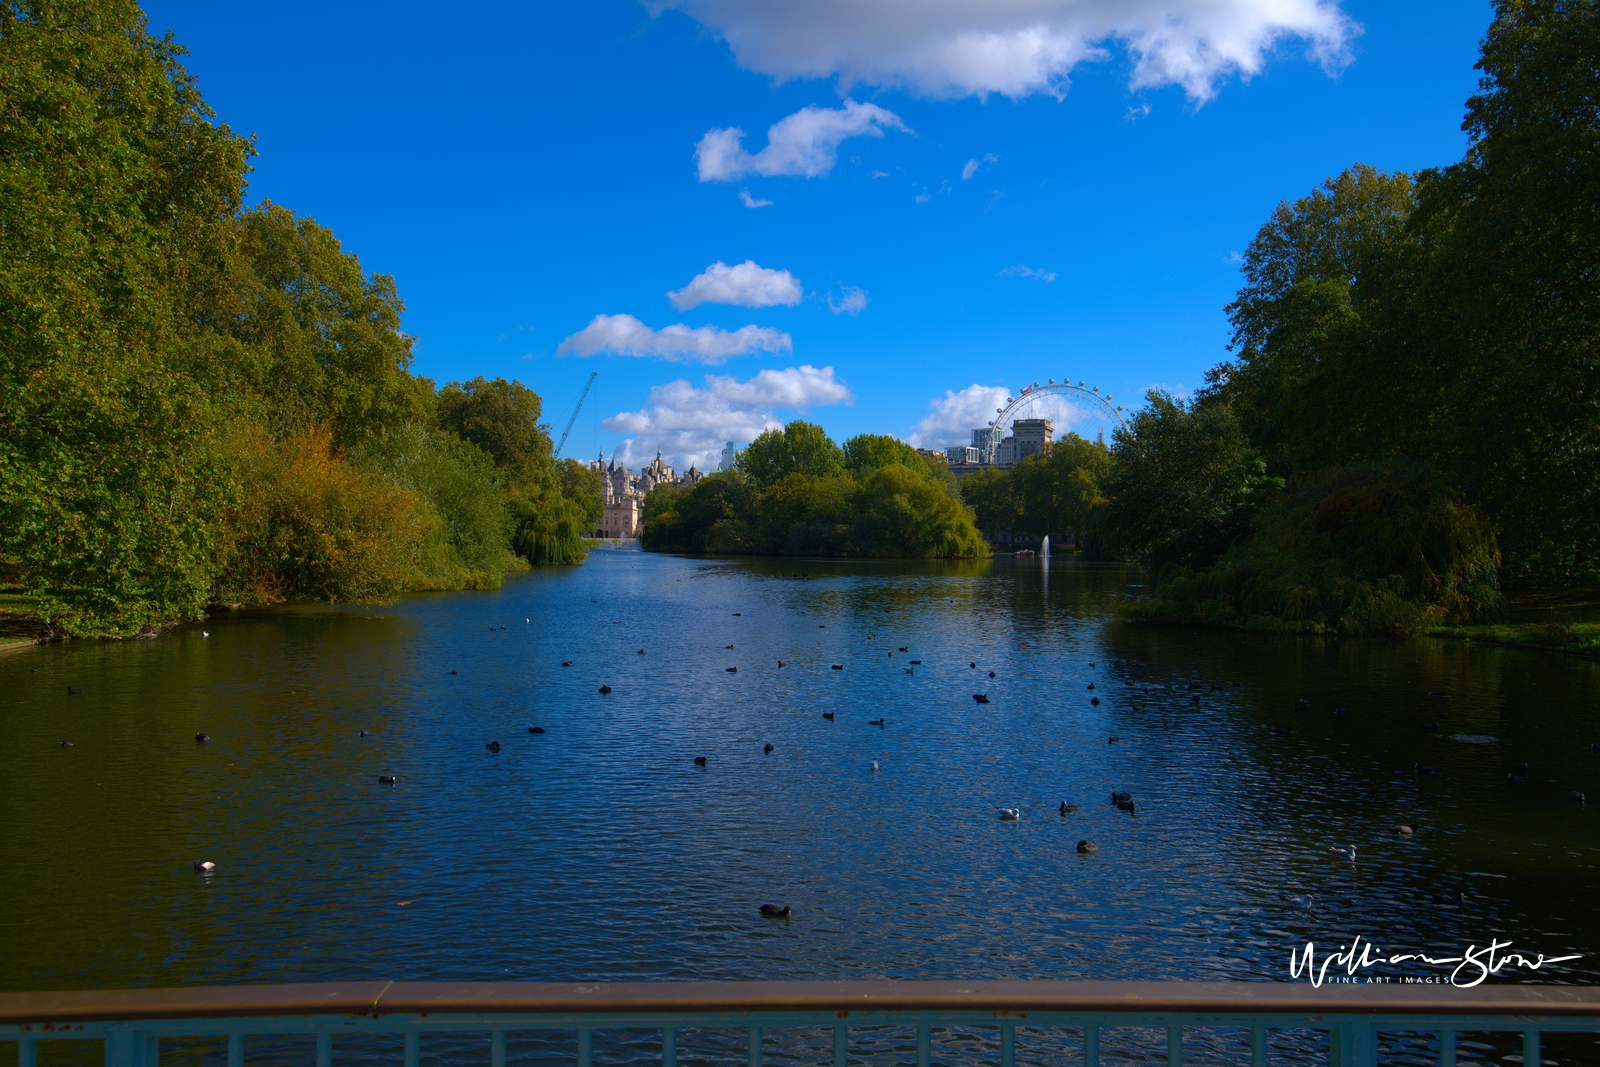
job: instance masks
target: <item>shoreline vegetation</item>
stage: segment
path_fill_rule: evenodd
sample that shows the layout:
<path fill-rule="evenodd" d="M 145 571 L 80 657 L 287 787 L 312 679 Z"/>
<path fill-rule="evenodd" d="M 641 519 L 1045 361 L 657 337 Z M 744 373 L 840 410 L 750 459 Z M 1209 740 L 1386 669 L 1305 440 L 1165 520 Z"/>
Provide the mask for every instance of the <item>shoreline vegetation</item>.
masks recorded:
<path fill-rule="evenodd" d="M 244 206 L 254 142 L 214 119 L 170 39 L 151 36 L 136 2 L 87 0 L 69 5 L 20 3 L 0 19 L 0 290 L 0 614 L 13 636 L 144 636 L 212 609 L 306 600 L 387 601 L 406 591 L 493 588 L 513 569 L 579 561 L 601 511 L 599 477 L 576 461 L 554 461 L 538 395 L 512 380 L 435 383 L 411 372 L 413 339 L 399 330 L 403 308 L 392 277 L 367 273 L 327 229 L 272 202 Z"/>

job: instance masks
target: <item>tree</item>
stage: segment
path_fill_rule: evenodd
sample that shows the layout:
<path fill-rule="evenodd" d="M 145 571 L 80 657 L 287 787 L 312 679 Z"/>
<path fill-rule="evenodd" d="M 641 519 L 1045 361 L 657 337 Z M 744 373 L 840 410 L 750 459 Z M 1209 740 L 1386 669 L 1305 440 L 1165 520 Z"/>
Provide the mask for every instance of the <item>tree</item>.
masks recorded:
<path fill-rule="evenodd" d="M 1050 535 L 1055 540 L 1069 538 L 1081 542 L 1089 527 L 1091 514 L 1106 502 L 1100 489 L 1111 467 L 1111 452 L 1103 443 L 1091 442 L 1071 433 L 1053 443 L 1045 454 L 1028 457 L 1010 472 L 1020 503 L 1019 527 L 1036 536 Z"/>
<path fill-rule="evenodd" d="M 1108 531 L 1123 552 L 1141 558 L 1157 574 L 1170 566 L 1203 567 L 1249 533 L 1251 520 L 1271 491 L 1282 487 L 1282 480 L 1264 476 L 1264 464 L 1250 446 L 1236 417 L 1219 404 L 1186 404 L 1157 389 L 1147 393 L 1147 407 L 1135 413 L 1128 427 L 1115 431 L 1114 461 L 1106 485 Z"/>
<path fill-rule="evenodd" d="M 844 466 L 844 454 L 820 426 L 795 419 L 781 430 L 766 430 L 737 457 L 737 469 L 749 476 L 761 488 L 767 488 L 793 472 L 821 476 L 837 473 Z"/>
<path fill-rule="evenodd" d="M 436 415 L 440 424 L 486 452 L 500 468 L 520 472 L 538 466 L 549 466 L 553 450 L 550 436 L 538 422 L 542 406 L 541 397 L 519 382 L 497 377 L 491 381 L 479 376 L 467 382 L 450 382 L 439 391 Z"/>
<path fill-rule="evenodd" d="M 927 466 L 923 458 L 914 447 L 892 436 L 872 434 L 860 434 L 845 441 L 842 450 L 844 468 L 857 475 L 895 462 L 918 472 L 926 472 Z"/>
<path fill-rule="evenodd" d="M 959 490 L 962 500 L 973 510 L 977 527 L 991 538 L 1003 531 L 1007 533 L 1007 542 L 1014 542 L 1017 524 L 1022 512 L 1022 505 L 1017 483 L 1010 471 L 987 468 L 972 472 L 960 481 Z"/>
<path fill-rule="evenodd" d="M 151 37 L 137 4 L 116 0 L 66 4 L 21 0 L 0 9 L 0 330 L 0 547 L 54 629 L 70 633 L 130 634 L 203 609 L 215 578 L 222 509 L 232 491 L 220 435 L 238 398 L 229 370 L 250 356 L 211 327 L 236 313 L 237 216 L 251 144 L 212 118 L 171 40 Z"/>

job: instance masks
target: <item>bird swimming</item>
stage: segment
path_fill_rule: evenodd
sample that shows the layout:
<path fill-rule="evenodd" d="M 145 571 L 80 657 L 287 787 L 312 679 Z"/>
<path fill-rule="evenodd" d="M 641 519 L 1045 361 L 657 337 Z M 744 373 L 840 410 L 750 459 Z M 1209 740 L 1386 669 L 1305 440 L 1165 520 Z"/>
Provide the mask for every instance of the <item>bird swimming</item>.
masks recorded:
<path fill-rule="evenodd" d="M 1463 892 L 1447 893 L 1440 893 L 1436 892 L 1431 894 L 1432 903 L 1450 906 L 1463 907 L 1465 902 L 1465 896 Z"/>
<path fill-rule="evenodd" d="M 906 668 L 903 668 L 903 674 L 914 675 L 914 671 L 910 667 Z"/>
<path fill-rule="evenodd" d="M 777 664 L 778 668 L 781 668 L 785 666 L 784 661 L 778 659 Z"/>
<path fill-rule="evenodd" d="M 985 694 L 973 694 L 973 698 L 977 704 L 986 704 L 990 703 L 989 697 Z"/>
<path fill-rule="evenodd" d="M 790 917 L 791 911 L 791 906 L 784 906 L 781 908 L 775 905 L 769 904 L 762 904 L 759 909 L 760 914 L 764 917 L 771 918 L 786 918 Z"/>
<path fill-rule="evenodd" d="M 1075 805 L 1069 805 L 1063 801 L 1060 806 L 1059 811 L 1062 816 L 1078 811 L 1078 807 Z"/>
<path fill-rule="evenodd" d="M 1418 832 L 1418 827 L 1413 824 L 1398 824 L 1390 828 L 1392 832 L 1398 835 L 1409 837 Z"/>
<path fill-rule="evenodd" d="M 612 688 L 608 685 L 602 685 L 598 691 L 601 694 L 608 694 L 612 692 Z"/>
<path fill-rule="evenodd" d="M 1116 807 L 1120 810 L 1125 811 L 1131 814 L 1136 814 L 1136 802 L 1130 798 L 1128 801 L 1120 801 L 1116 803 Z"/>
<path fill-rule="evenodd" d="M 82 695 L 83 690 L 75 688 L 69 684 L 66 686 L 68 695 Z"/>
<path fill-rule="evenodd" d="M 66 748 L 73 747 L 73 742 L 67 740 L 63 740 L 59 742 L 59 747 Z"/>
<path fill-rule="evenodd" d="M 1021 817 L 1020 809 L 1014 808 L 998 808 L 998 818 L 1002 821 L 1018 821 Z"/>
<path fill-rule="evenodd" d="M 1109 736 L 1108 739 L 1108 743 L 1119 743 L 1121 740 L 1120 736 Z"/>
<path fill-rule="evenodd" d="M 1414 765 L 1414 772 L 1419 775 L 1430 775 L 1438 773 L 1437 767 L 1416 763 Z"/>
<path fill-rule="evenodd" d="M 458 675 L 458 670 L 457 670 L 452 669 L 450 673 L 452 675 Z"/>
<path fill-rule="evenodd" d="M 376 779 L 382 784 L 395 785 L 397 781 L 397 777 L 393 775 L 379 775 Z"/>
<path fill-rule="evenodd" d="M 195 861 L 193 867 L 196 872 L 203 873 L 210 873 L 216 869 L 216 863 L 209 861 Z"/>
<path fill-rule="evenodd" d="M 1091 682 L 1087 685 L 1086 689 L 1090 691 L 1095 690 L 1095 683 Z"/>
<path fill-rule="evenodd" d="M 1111 801 L 1113 805 L 1128 801 L 1132 799 L 1132 793 L 1125 791 L 1113 791 L 1111 795 Z"/>
<path fill-rule="evenodd" d="M 1356 858 L 1356 846 L 1352 844 L 1347 849 L 1335 846 L 1329 847 L 1327 851 L 1331 854 L 1337 854 L 1349 858 L 1353 863 Z"/>
<path fill-rule="evenodd" d="M 1440 699 L 1449 699 L 1451 694 L 1441 691 L 1430 691 L 1426 694 L 1429 698 Z"/>
<path fill-rule="evenodd" d="M 572 661 L 563 661 L 561 664 L 562 667 L 568 667 L 573 666 Z"/>
<path fill-rule="evenodd" d="M 976 666 L 975 662 L 969 662 L 969 669 L 974 669 L 977 667 Z"/>
<path fill-rule="evenodd" d="M 1304 698 L 1296 700 L 1293 708 L 1297 711 L 1308 711 L 1312 708 L 1309 700 Z"/>
<path fill-rule="evenodd" d="M 1097 706 L 1101 703 L 1098 697 L 1092 697 L 1090 702 L 1093 706 Z"/>
<path fill-rule="evenodd" d="M 730 667 L 725 669 L 725 673 L 737 673 L 737 667 Z"/>
<path fill-rule="evenodd" d="M 822 713 L 822 717 L 826 720 L 830 720 L 831 721 L 835 719 L 835 712 L 826 712 Z"/>
<path fill-rule="evenodd" d="M 1576 790 L 1572 790 L 1568 796 L 1568 800 L 1582 804 L 1586 804 L 1586 794 Z"/>
<path fill-rule="evenodd" d="M 703 756 L 696 756 L 693 761 L 695 765 L 703 767 L 707 765 L 707 757 Z"/>
<path fill-rule="evenodd" d="M 875 720 L 869 720 L 867 724 L 882 727 L 884 726 L 885 722 L 884 718 L 880 718 Z"/>
<path fill-rule="evenodd" d="M 639 649 L 637 654 L 643 656 L 641 655 L 646 655 L 646 650 L 644 648 Z"/>
<path fill-rule="evenodd" d="M 1520 775 L 1513 772 L 1507 774 L 1507 780 L 1509 785 L 1514 786 L 1526 785 L 1528 779 L 1526 775 Z"/>
<path fill-rule="evenodd" d="M 492 741 L 486 744 L 486 750 L 493 752 L 500 752 L 502 745 L 497 741 Z"/>
<path fill-rule="evenodd" d="M 874 760 L 875 761 L 871 761 L 869 769 L 874 772 L 879 771 L 879 766 L 878 762 Z"/>
<path fill-rule="evenodd" d="M 991 679 L 996 677 L 996 672 L 992 671 L 990 671 L 988 675 Z"/>
<path fill-rule="evenodd" d="M 530 726 L 528 729 L 529 734 L 543 734 L 546 732 L 545 728 L 536 726 Z"/>
<path fill-rule="evenodd" d="M 903 653 L 909 653 L 909 646 L 900 646 L 897 650 Z"/>
<path fill-rule="evenodd" d="M 202 743 L 209 742 L 210 738 L 208 734 L 202 733 L 197 733 L 194 738 L 197 743 Z"/>
<path fill-rule="evenodd" d="M 362 729 L 358 731 L 358 737 L 364 737 L 369 736 L 369 731 Z"/>
<path fill-rule="evenodd" d="M 769 754 L 774 750 L 774 746 L 770 743 L 766 743 L 764 746 L 764 753 Z"/>
<path fill-rule="evenodd" d="M 833 664 L 830 669 L 842 671 L 844 668 L 842 664 Z"/>
<path fill-rule="evenodd" d="M 1097 844 L 1086 840 L 1080 840 L 1077 844 L 1076 851 L 1081 854 L 1085 854 L 1098 851 L 1099 847 Z"/>

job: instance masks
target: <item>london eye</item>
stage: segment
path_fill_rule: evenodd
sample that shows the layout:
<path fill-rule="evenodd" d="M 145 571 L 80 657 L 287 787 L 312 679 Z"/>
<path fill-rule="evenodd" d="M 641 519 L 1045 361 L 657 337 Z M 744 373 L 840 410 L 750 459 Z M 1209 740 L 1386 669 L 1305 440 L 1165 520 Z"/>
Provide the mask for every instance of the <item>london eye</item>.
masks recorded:
<path fill-rule="evenodd" d="M 1008 428 L 1020 417 L 1050 417 L 1058 437 L 1070 433 L 1091 441 L 1108 441 L 1116 429 L 1127 425 L 1122 406 L 1114 404 L 1112 396 L 1101 392 L 1097 386 L 1086 386 L 1084 382 L 1057 381 L 1053 378 L 1044 383 L 1034 382 L 1006 400 L 1004 405 L 996 409 L 996 418 L 991 421 L 987 443 L 980 446 L 984 463 L 993 463 Z"/>

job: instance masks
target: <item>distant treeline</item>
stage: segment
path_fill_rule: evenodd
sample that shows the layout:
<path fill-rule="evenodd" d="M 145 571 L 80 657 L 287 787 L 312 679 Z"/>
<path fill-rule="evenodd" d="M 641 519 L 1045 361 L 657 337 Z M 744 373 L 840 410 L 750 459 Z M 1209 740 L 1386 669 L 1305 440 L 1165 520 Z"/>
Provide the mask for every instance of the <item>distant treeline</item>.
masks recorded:
<path fill-rule="evenodd" d="M 152 37 L 136 3 L 102 0 L 56 4 L 25 0 L 0 9 L 0 491 L 0 570 L 57 633 L 129 635 L 224 604 L 268 604 L 292 599 L 384 600 L 404 590 L 494 586 L 513 567 L 576 560 L 601 510 L 598 477 L 574 461 L 555 463 L 535 393 L 505 380 L 452 383 L 441 390 L 411 372 L 411 339 L 399 331 L 402 306 L 391 277 L 365 273 L 328 230 L 273 204 L 242 207 L 253 143 L 213 120 L 172 40 Z"/>
<path fill-rule="evenodd" d="M 954 479 L 943 463 L 926 461 L 915 449 L 889 436 L 859 435 L 838 446 L 816 425 L 796 420 L 781 430 L 766 431 L 738 456 L 736 470 L 709 475 L 692 486 L 659 485 L 646 497 L 641 544 L 646 549 L 661 551 L 869 557 L 977 557 L 990 551 L 955 489 Z"/>
<path fill-rule="evenodd" d="M 1441 622 L 1477 622 L 1500 610 L 1502 580 L 1517 586 L 1600 582 L 1600 209 L 1600 3 L 1595 0 L 1498 0 L 1479 60 L 1480 91 L 1466 102 L 1466 158 L 1450 166 L 1404 175 L 1356 165 L 1296 202 L 1279 204 L 1243 256 L 1244 284 L 1229 307 L 1234 357 L 1208 373 L 1207 386 L 1189 403 L 1156 392 L 1116 440 L 1097 484 L 1104 502 L 1086 507 L 1086 492 L 1068 491 L 1087 548 L 1143 559 L 1159 578 L 1156 594 L 1142 609 L 1159 618 L 1276 630 L 1359 633 L 1410 632 Z M 1044 524 L 1035 482 L 1055 456 L 1001 475 L 969 478 L 962 486 L 985 528 Z M 1100 462 L 1062 462 L 1095 474 Z"/>

